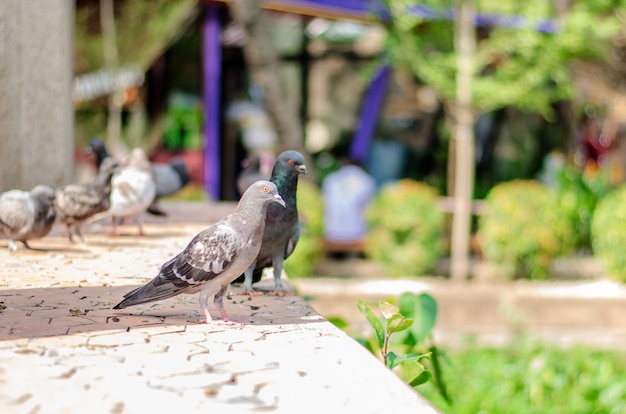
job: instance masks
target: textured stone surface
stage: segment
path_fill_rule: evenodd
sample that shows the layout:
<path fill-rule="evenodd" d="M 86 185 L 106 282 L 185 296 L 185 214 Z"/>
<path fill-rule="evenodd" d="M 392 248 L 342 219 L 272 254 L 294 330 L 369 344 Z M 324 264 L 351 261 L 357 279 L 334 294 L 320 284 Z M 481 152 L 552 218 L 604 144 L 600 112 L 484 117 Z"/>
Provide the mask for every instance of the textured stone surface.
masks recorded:
<path fill-rule="evenodd" d="M 118 310 L 110 309 L 128 290 L 154 276 L 161 264 L 179 251 L 205 224 L 172 222 L 180 212 L 178 206 L 166 224 L 155 219 L 145 226 L 146 237 L 137 236 L 133 225 L 121 227 L 122 237 L 109 237 L 106 226 L 93 225 L 85 231 L 86 245 L 72 244 L 63 237 L 61 228 L 55 228 L 50 236 L 31 244 L 42 251 L 21 250 L 11 254 L 0 239 L 0 413 L 90 413 L 201 412 L 301 412 L 416 413 L 435 413 L 434 409 L 362 347 L 323 318 L 299 296 L 246 296 L 233 286 L 225 305 L 230 317 L 244 323 L 232 325 L 219 321 L 209 324 L 198 324 L 201 314 L 196 295 L 175 297 L 164 301 Z M 184 210 L 183 216 L 207 220 L 223 215 L 229 208 L 222 205 L 196 205 Z M 263 288 L 271 290 L 273 280 L 262 280 Z"/>

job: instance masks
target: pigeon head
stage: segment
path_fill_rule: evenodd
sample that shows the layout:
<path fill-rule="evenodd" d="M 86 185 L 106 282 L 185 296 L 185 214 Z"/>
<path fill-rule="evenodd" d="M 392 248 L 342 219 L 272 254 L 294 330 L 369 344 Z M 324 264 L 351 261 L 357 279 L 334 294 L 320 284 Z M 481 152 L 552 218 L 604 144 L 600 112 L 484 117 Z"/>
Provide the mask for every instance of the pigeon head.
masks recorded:
<path fill-rule="evenodd" d="M 307 176 L 308 172 L 303 155 L 299 152 L 294 150 L 289 150 L 281 153 L 278 157 L 275 163 L 272 173 L 273 177 L 277 174 L 279 170 L 286 172 L 290 175 L 296 175 L 303 174 Z"/>
<path fill-rule="evenodd" d="M 91 139 L 85 151 L 86 155 L 95 155 L 96 159 L 96 163 L 98 167 L 99 167 L 103 160 L 109 157 L 109 155 L 107 151 L 103 140 L 98 137 L 94 137 L 96 138 Z"/>
<path fill-rule="evenodd" d="M 143 150 L 139 148 L 135 148 L 130 153 L 127 160 L 126 165 L 138 168 L 139 169 L 147 171 L 152 171 L 152 166 L 146 154 Z"/>
<path fill-rule="evenodd" d="M 39 200 L 43 203 L 47 204 L 53 202 L 55 198 L 55 191 L 52 187 L 45 185 L 38 185 L 30 191 L 31 196 Z"/>
<path fill-rule="evenodd" d="M 240 200 L 240 204 L 249 204 L 261 202 L 264 204 L 268 205 L 275 202 L 283 207 L 287 206 L 285 202 L 278 192 L 278 190 L 275 184 L 269 181 L 259 180 L 250 186 L 245 192 Z"/>

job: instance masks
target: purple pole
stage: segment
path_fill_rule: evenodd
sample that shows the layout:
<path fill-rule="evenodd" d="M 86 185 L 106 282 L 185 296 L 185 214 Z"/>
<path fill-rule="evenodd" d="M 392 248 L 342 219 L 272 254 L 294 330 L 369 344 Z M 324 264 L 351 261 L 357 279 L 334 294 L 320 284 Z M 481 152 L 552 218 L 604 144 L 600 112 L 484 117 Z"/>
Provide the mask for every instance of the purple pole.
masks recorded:
<path fill-rule="evenodd" d="M 215 5 L 207 5 L 204 9 L 202 31 L 202 43 L 203 109 L 204 114 L 203 127 L 204 144 L 203 153 L 203 176 L 205 189 L 208 195 L 215 200 L 220 200 L 220 172 L 221 168 L 220 157 L 220 95 L 221 65 L 221 45 L 220 38 L 221 30 L 218 9 Z"/>
<path fill-rule="evenodd" d="M 355 161 L 364 162 L 367 155 L 370 142 L 374 132 L 380 110 L 384 99 L 391 70 L 390 65 L 383 65 L 377 71 L 364 96 L 363 102 L 356 130 L 350 148 L 350 155 Z"/>

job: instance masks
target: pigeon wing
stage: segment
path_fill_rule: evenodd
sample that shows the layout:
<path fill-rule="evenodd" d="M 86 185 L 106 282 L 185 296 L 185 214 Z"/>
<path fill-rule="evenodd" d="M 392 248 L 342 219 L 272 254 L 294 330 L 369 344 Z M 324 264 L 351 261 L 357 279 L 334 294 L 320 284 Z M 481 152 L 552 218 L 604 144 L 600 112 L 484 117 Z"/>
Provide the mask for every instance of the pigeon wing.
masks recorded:
<path fill-rule="evenodd" d="M 11 190 L 2 194 L 0 198 L 0 234 L 10 235 L 15 234 L 27 227 L 32 226 L 34 219 L 34 213 L 33 208 L 28 201 L 28 194 L 20 190 Z"/>
<path fill-rule="evenodd" d="M 245 241 L 236 230 L 223 221 L 197 234 L 183 251 L 163 265 L 158 275 L 145 285 L 128 293 L 120 304 L 116 305 L 115 310 L 130 306 L 160 300 L 175 296 L 181 293 L 193 293 L 201 289 L 204 284 L 226 274 L 229 267 L 236 259 L 245 246 Z"/>

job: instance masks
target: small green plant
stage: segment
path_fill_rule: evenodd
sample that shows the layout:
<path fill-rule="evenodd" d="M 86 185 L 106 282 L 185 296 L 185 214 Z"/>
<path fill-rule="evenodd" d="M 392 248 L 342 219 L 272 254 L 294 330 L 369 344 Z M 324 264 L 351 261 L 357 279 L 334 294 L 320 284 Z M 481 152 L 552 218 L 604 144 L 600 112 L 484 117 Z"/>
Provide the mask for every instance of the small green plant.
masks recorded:
<path fill-rule="evenodd" d="M 609 193 L 606 197 L 601 200 L 596 208 L 592 222 L 591 230 L 592 232 L 592 244 L 595 256 L 603 263 L 608 275 L 619 281 L 626 282 L 626 256 L 623 249 L 626 244 L 626 186 L 622 186 Z"/>
<path fill-rule="evenodd" d="M 316 261 L 323 255 L 323 201 L 320 189 L 317 185 L 310 181 L 304 180 L 299 181 L 297 193 L 297 202 L 301 225 L 301 236 L 292 255 L 285 261 L 284 266 L 285 270 L 290 277 L 295 278 L 312 276 Z"/>
<path fill-rule="evenodd" d="M 397 276 L 422 275 L 432 269 L 444 251 L 444 215 L 438 207 L 438 194 L 435 189 L 423 183 L 408 179 L 404 179 L 384 187 L 376 196 L 367 212 L 369 231 L 366 241 L 366 254 L 373 260 L 383 265 L 390 275 Z"/>
<path fill-rule="evenodd" d="M 401 295 L 396 305 L 388 301 L 379 301 L 379 310 L 382 317 L 382 322 L 362 300 L 358 300 L 358 307 L 374 330 L 373 338 L 368 339 L 360 338 L 359 341 L 374 354 L 378 351 L 384 363 L 389 369 L 400 368 L 400 377 L 409 385 L 416 387 L 432 380 L 445 400 L 449 400 L 446 389 L 441 379 L 440 353 L 436 345 L 424 346 L 425 342 L 428 338 L 432 342 L 432 330 L 435 324 L 437 312 L 437 303 L 428 293 L 414 294 L 408 292 Z M 403 354 L 396 353 L 391 347 L 403 349 Z M 426 361 L 430 361 L 430 369 L 425 365 Z"/>
<path fill-rule="evenodd" d="M 486 212 L 479 220 L 478 234 L 483 252 L 487 260 L 501 265 L 506 276 L 518 278 L 527 277 L 533 279 L 547 278 L 551 261 L 558 256 L 569 253 L 574 247 L 575 232 L 571 220 L 560 210 L 558 198 L 535 180 L 515 180 L 496 185 L 489 193 L 485 201 Z"/>

